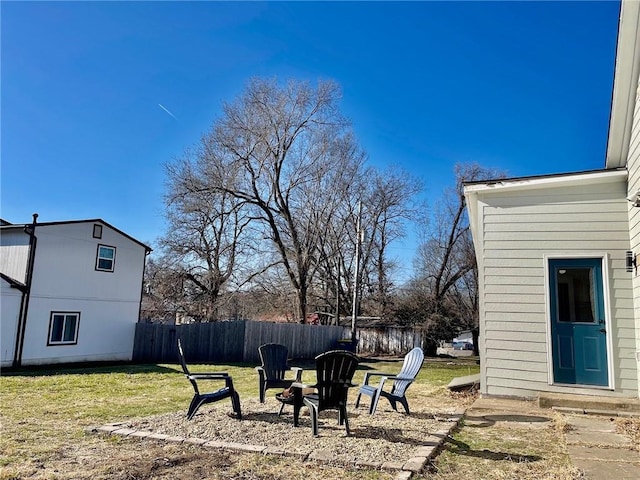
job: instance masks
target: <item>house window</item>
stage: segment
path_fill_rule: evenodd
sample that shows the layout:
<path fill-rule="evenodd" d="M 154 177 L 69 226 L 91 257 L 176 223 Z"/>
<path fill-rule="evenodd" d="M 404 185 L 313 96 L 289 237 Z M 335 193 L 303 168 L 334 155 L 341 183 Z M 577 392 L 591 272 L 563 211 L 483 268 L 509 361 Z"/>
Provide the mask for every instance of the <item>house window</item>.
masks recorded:
<path fill-rule="evenodd" d="M 102 245 L 98 245 L 97 257 L 96 264 L 96 270 L 101 271 L 110 272 L 114 272 L 115 254 L 116 250 L 115 247 L 108 246 Z"/>
<path fill-rule="evenodd" d="M 78 331 L 80 316 L 80 312 L 51 312 L 49 330 L 48 345 L 64 345 L 77 344 Z"/>
<path fill-rule="evenodd" d="M 102 225 L 98 224 L 94 224 L 93 227 L 93 238 L 101 239 L 102 237 Z"/>

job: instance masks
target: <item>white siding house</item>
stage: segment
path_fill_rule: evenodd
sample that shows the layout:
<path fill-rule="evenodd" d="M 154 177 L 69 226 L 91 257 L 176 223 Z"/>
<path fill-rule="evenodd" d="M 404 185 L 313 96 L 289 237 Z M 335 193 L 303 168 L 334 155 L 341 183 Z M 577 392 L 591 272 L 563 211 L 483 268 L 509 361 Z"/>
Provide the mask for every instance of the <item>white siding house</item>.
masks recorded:
<path fill-rule="evenodd" d="M 478 264 L 480 296 L 480 321 L 481 393 L 485 395 L 533 397 L 542 392 L 548 392 L 634 398 L 640 398 L 640 200 L 635 204 L 636 193 L 640 187 L 640 111 L 638 97 L 638 68 L 640 64 L 639 2 L 622 1 L 607 154 L 603 170 L 467 183 L 465 193 Z M 632 264 L 638 255 L 637 268 Z"/>
<path fill-rule="evenodd" d="M 4 222 L 0 229 L 0 271 L 2 275 L 1 338 L 1 366 L 10 366 L 95 361 L 131 361 L 136 321 L 139 315 L 145 259 L 150 248 L 100 219 L 89 220 L 14 225 Z"/>

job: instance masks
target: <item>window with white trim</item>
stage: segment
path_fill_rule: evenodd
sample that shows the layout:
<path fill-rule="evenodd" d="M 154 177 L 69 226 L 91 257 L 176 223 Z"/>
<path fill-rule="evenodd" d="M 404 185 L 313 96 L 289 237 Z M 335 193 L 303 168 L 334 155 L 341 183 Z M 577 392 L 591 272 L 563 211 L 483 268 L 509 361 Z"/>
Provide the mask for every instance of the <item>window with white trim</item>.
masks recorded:
<path fill-rule="evenodd" d="M 116 248 L 114 247 L 103 245 L 98 245 L 97 254 L 96 265 L 95 269 L 99 271 L 112 272 L 114 271 L 115 259 Z"/>
<path fill-rule="evenodd" d="M 49 328 L 48 345 L 64 345 L 77 344 L 78 333 L 80 316 L 80 312 L 51 312 Z"/>

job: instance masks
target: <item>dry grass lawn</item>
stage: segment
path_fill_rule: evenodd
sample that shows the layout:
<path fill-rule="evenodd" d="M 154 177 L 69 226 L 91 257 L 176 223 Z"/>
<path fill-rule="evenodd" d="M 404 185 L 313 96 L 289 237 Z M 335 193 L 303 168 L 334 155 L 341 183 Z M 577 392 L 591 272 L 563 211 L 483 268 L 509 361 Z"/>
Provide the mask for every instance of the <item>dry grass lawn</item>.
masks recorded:
<path fill-rule="evenodd" d="M 200 447 L 85 433 L 85 427 L 117 422 L 152 422 L 156 419 L 181 419 L 193 392 L 176 365 L 129 365 L 86 369 L 66 369 L 4 373 L 0 379 L 0 420 L 3 426 L 0 441 L 0 479 L 76 479 L 157 480 L 202 478 L 213 479 L 259 479 L 392 480 L 396 474 L 379 470 L 359 469 L 297 461 L 293 458 L 220 451 Z M 561 418 L 531 428 L 511 421 L 479 426 L 467 421 L 447 442 L 431 470 L 416 478 L 421 479 L 457 480 L 461 478 L 488 479 L 572 479 L 580 476 L 567 457 Z M 409 400 L 419 422 L 433 422 L 439 414 L 471 403 L 471 397 L 451 395 L 445 387 L 451 378 L 477 372 L 477 366 L 471 358 L 457 361 L 427 361 L 419 374 L 417 383 L 409 389 Z M 419 443 L 420 432 L 405 433 L 402 425 L 410 419 L 389 410 L 388 404 L 382 404 L 383 410 L 375 422 L 390 422 L 394 426 L 380 425 L 378 429 L 371 426 L 364 409 L 349 409 L 355 438 L 345 438 L 331 414 L 321 422 L 320 436 L 345 445 L 367 438 L 367 430 L 381 433 L 378 441 L 389 446 L 397 439 Z M 242 398 L 245 414 L 249 414 L 247 424 L 265 425 L 263 420 L 258 421 L 257 380 L 253 366 L 241 365 L 215 366 L 231 373 Z M 360 382 L 365 368 L 394 372 L 400 369 L 401 360 L 373 361 L 363 361 L 354 381 Z M 314 444 L 307 418 L 303 417 L 303 425 L 295 431 L 296 442 L 302 445 Z M 200 419 L 207 419 L 221 405 L 204 406 Z M 288 413 L 274 429 L 294 430 L 286 421 L 291 419 Z M 626 431 L 639 432 L 637 423 L 620 424 Z M 212 370 L 211 365 L 193 369 Z"/>
<path fill-rule="evenodd" d="M 392 475 L 383 471 L 349 469 L 298 462 L 289 458 L 223 452 L 184 445 L 174 445 L 85 433 L 86 427 L 126 420 L 185 412 L 193 392 L 177 365 L 126 365 L 86 368 L 63 368 L 2 372 L 0 379 L 0 420 L 2 427 L 0 438 L 0 479 L 170 479 L 217 478 L 262 479 L 272 478 L 303 479 L 390 479 Z M 433 389 L 435 398 L 447 399 L 445 386 L 452 377 L 477 372 L 476 363 L 427 361 L 419 375 L 417 384 L 410 389 L 410 403 Z M 228 370 L 246 406 L 257 397 L 257 378 L 253 365 L 193 365 L 193 370 Z M 398 372 L 402 359 L 379 361 L 364 359 L 353 381 L 360 382 L 366 369 Z M 302 381 L 311 382 L 313 371 L 306 369 Z M 304 441 L 309 443 L 312 439 L 310 429 Z"/>
<path fill-rule="evenodd" d="M 568 456 L 563 433 L 563 420 L 561 414 L 549 413 L 551 421 L 531 424 L 512 422 L 499 422 L 487 424 L 464 423 L 462 427 L 445 446 L 439 456 L 428 479 L 451 480 L 462 478 L 485 479 L 510 479 L 535 480 L 539 479 L 570 480 L 582 478 L 580 471 L 572 465 Z"/>

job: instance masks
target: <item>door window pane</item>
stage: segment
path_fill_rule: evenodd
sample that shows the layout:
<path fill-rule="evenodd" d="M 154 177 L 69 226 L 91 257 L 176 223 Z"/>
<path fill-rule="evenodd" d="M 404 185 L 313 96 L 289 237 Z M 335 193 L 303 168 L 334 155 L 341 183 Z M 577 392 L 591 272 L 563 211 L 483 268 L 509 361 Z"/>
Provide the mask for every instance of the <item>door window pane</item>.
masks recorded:
<path fill-rule="evenodd" d="M 593 268 L 560 268 L 556 271 L 558 303 L 557 305 L 559 322 L 568 322 L 591 323 L 595 321 L 595 294 L 593 276 Z"/>

